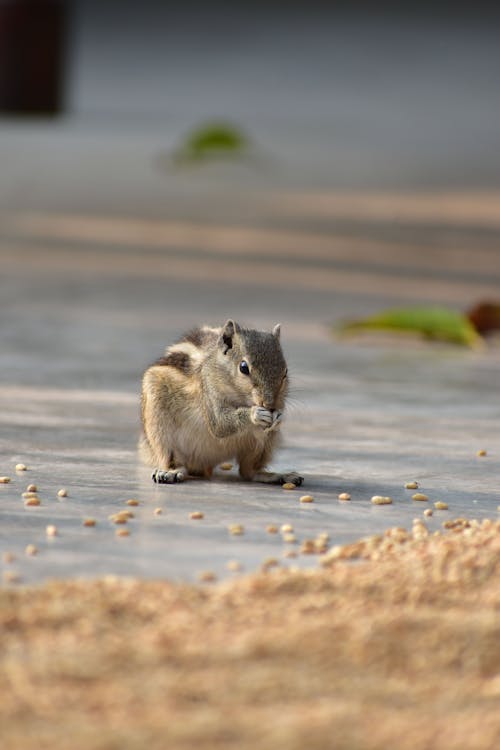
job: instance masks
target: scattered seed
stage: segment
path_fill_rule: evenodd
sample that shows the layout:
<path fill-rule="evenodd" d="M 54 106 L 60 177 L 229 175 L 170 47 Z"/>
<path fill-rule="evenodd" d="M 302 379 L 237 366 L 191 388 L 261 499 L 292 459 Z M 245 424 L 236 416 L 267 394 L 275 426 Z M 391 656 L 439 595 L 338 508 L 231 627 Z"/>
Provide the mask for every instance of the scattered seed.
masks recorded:
<path fill-rule="evenodd" d="M 242 564 L 239 561 L 235 560 L 231 560 L 226 563 L 226 567 L 229 571 L 234 572 L 240 572 L 243 568 Z"/>
<path fill-rule="evenodd" d="M 314 540 L 310 539 L 307 539 L 302 542 L 300 549 L 300 553 L 303 554 L 315 554 L 316 552 L 316 545 Z"/>
<path fill-rule="evenodd" d="M 109 515 L 108 519 L 114 523 L 122 524 L 127 523 L 128 520 L 134 517 L 134 515 L 131 511 L 123 510 L 116 513 Z"/>
<path fill-rule="evenodd" d="M 37 493 L 32 491 L 27 491 L 22 493 L 22 497 L 25 499 L 36 497 L 37 497 Z"/>
<path fill-rule="evenodd" d="M 345 492 L 338 494 L 338 499 L 342 501 L 349 501 L 351 500 L 351 496 L 349 493 Z"/>
<path fill-rule="evenodd" d="M 267 533 L 272 534 L 277 534 L 279 530 L 277 526 L 272 524 L 271 524 L 266 527 L 266 529 Z"/>
<path fill-rule="evenodd" d="M 31 494 L 33 495 L 31 495 L 25 499 L 24 504 L 26 506 L 41 506 L 41 502 L 37 495 Z"/>
<path fill-rule="evenodd" d="M 27 487 L 27 492 L 36 493 L 37 491 L 37 486 L 34 484 L 29 484 Z"/>
<path fill-rule="evenodd" d="M 6 484 L 10 482 L 11 480 L 11 478 L 7 476 L 0 476 L 0 484 Z"/>
<path fill-rule="evenodd" d="M 25 554 L 29 556 L 33 556 L 37 555 L 38 551 L 38 548 L 33 544 L 28 544 L 25 549 Z"/>
<path fill-rule="evenodd" d="M 393 501 L 391 497 L 387 496 L 382 496 L 376 495 L 371 498 L 371 502 L 372 504 L 379 505 L 392 504 Z"/>
<path fill-rule="evenodd" d="M 285 543 L 288 543 L 293 544 L 297 542 L 297 540 L 296 536 L 292 533 L 285 533 L 282 538 Z"/>
<path fill-rule="evenodd" d="M 204 517 L 204 513 L 200 511 L 194 511 L 189 514 L 189 518 L 193 520 L 203 519 Z"/>
<path fill-rule="evenodd" d="M 287 490 L 292 490 L 296 489 L 296 485 L 294 483 L 290 482 L 285 482 L 287 483 L 282 484 L 282 489 Z"/>
<path fill-rule="evenodd" d="M 126 537 L 130 535 L 130 531 L 126 528 L 120 528 L 115 531 L 115 535 L 119 537 Z"/>
<path fill-rule="evenodd" d="M 429 532 L 427 528 L 423 522 L 420 519 L 419 522 L 414 524 L 412 530 L 412 536 L 417 540 L 428 536 Z"/>
<path fill-rule="evenodd" d="M 233 464 L 228 462 L 226 463 L 224 463 L 220 464 L 220 469 L 225 471 L 229 471 L 233 468 Z"/>
<path fill-rule="evenodd" d="M 18 463 L 15 467 L 15 470 L 19 472 L 28 470 L 26 465 L 22 463 Z"/>
<path fill-rule="evenodd" d="M 231 524 L 228 528 L 230 534 L 233 535 L 243 535 L 244 533 L 244 529 L 243 525 L 239 524 Z"/>
<path fill-rule="evenodd" d="M 213 582 L 217 580 L 217 578 L 214 572 L 210 571 L 206 570 L 208 571 L 203 571 L 198 574 L 198 579 L 199 581 L 204 583 Z"/>
<path fill-rule="evenodd" d="M 487 451 L 483 449 L 477 451 L 477 456 L 479 457 L 483 457 L 487 455 Z"/>
<path fill-rule="evenodd" d="M 313 503 L 314 501 L 314 500 L 313 496 L 309 495 L 305 495 L 300 497 L 300 502 L 303 503 Z"/>
<path fill-rule="evenodd" d="M 429 517 L 433 515 L 433 510 L 430 508 L 428 508 L 424 510 L 423 513 L 424 516 Z"/>
<path fill-rule="evenodd" d="M 293 533 L 294 530 L 292 525 L 290 524 L 283 524 L 280 529 L 282 533 Z"/>
<path fill-rule="evenodd" d="M 261 570 L 264 571 L 270 570 L 270 569 L 275 567 L 279 567 L 280 564 L 278 559 L 274 557 L 270 557 L 265 559 L 261 565 Z"/>
<path fill-rule="evenodd" d="M 46 535 L 50 537 L 54 537 L 58 535 L 58 530 L 56 526 L 54 525 L 48 525 L 46 528 Z"/>
<path fill-rule="evenodd" d="M 295 558 L 298 556 L 298 552 L 292 549 L 287 549 L 283 551 L 282 556 L 288 558 Z"/>
<path fill-rule="evenodd" d="M 161 507 L 157 507 L 156 509 L 155 507 L 154 514 L 157 515 L 161 515 L 163 511 Z"/>
<path fill-rule="evenodd" d="M 4 563 L 9 564 L 15 560 L 15 554 L 9 551 L 7 551 L 3 553 L 2 558 L 2 559 Z"/>
<path fill-rule="evenodd" d="M 414 493 L 416 494 L 412 495 L 412 500 L 417 501 L 428 501 L 429 499 L 427 495 L 420 493 Z"/>
<path fill-rule="evenodd" d="M 5 583 L 18 583 L 22 580 L 20 576 L 17 572 L 8 570 L 10 571 L 4 571 L 3 574 L 3 579 Z"/>
<path fill-rule="evenodd" d="M 418 489 L 419 485 L 417 481 L 410 481 L 405 484 L 405 489 Z"/>
<path fill-rule="evenodd" d="M 317 537 L 314 541 L 315 551 L 316 553 L 321 554 L 326 553 L 329 547 L 328 540 L 325 539 L 320 537 Z"/>
<path fill-rule="evenodd" d="M 139 505 L 139 501 L 135 499 L 128 499 L 125 504 L 128 506 L 137 506 Z"/>
<path fill-rule="evenodd" d="M 444 502 L 440 501 L 436 501 L 434 504 L 434 508 L 438 510 L 448 510 L 448 504 Z"/>
<path fill-rule="evenodd" d="M 96 525 L 96 520 L 93 518 L 85 518 L 83 521 L 83 526 L 88 527 L 95 527 Z"/>
<path fill-rule="evenodd" d="M 67 497 L 68 493 L 67 489 L 66 488 L 62 488 L 58 490 L 57 495 L 59 497 Z"/>

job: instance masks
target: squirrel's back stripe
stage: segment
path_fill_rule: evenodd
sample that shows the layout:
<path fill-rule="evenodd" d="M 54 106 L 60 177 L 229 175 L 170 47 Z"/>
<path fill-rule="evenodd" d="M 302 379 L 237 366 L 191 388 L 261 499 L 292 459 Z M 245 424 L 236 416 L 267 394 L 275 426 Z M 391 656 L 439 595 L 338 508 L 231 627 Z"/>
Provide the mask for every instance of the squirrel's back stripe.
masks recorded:
<path fill-rule="evenodd" d="M 173 367 L 187 375 L 193 371 L 202 361 L 207 349 L 207 345 L 211 344 L 215 344 L 220 334 L 220 329 L 211 328 L 207 326 L 200 328 L 194 328 L 166 350 L 164 355 L 154 362 L 152 366 L 169 366 Z"/>
<path fill-rule="evenodd" d="M 186 374 L 190 372 L 191 368 L 191 363 L 189 354 L 187 352 L 177 351 L 168 352 L 154 363 L 154 366 L 171 366 L 181 371 Z"/>
<path fill-rule="evenodd" d="M 177 343 L 178 344 L 186 343 L 198 348 L 205 348 L 209 342 L 215 343 L 220 334 L 220 329 L 203 326 L 204 327 L 192 329 L 183 336 Z"/>

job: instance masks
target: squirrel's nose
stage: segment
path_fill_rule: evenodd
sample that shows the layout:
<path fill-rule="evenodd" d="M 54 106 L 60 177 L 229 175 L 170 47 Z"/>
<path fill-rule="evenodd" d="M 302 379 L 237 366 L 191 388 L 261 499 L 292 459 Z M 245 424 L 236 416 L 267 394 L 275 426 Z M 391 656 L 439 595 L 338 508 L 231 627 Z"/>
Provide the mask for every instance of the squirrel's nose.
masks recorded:
<path fill-rule="evenodd" d="M 273 402 L 263 400 L 262 405 L 264 408 L 269 410 L 272 411 L 274 410 L 274 403 L 271 403 Z"/>

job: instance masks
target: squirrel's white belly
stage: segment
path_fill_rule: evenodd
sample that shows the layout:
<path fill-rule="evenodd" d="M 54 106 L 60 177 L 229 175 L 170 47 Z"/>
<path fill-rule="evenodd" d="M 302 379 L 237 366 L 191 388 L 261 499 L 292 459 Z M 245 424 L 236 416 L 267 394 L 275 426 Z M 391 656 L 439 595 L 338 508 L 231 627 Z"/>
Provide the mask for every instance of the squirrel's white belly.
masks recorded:
<path fill-rule="evenodd" d="M 245 451 L 246 445 L 255 451 L 256 444 L 265 442 L 266 434 L 261 427 L 251 425 L 246 431 L 222 438 L 216 438 L 210 432 L 202 414 L 190 414 L 176 433 L 176 444 L 174 448 L 178 460 L 189 466 L 197 466 L 201 468 L 211 466 L 233 458 L 238 454 Z"/>

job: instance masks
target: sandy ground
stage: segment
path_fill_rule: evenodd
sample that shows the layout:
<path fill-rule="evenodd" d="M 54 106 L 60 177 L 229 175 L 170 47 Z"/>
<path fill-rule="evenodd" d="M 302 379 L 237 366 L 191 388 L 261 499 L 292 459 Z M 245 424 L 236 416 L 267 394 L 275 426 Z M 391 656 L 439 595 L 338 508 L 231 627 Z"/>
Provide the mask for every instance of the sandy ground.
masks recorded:
<path fill-rule="evenodd" d="M 107 578 L 96 582 L 56 581 L 42 587 L 0 591 L 0 617 L 2 685 L 0 707 L 2 746 L 11 750 L 136 748 L 324 748 L 369 750 L 431 748 L 438 750 L 493 750 L 500 738 L 500 589 L 500 522 L 449 521 L 441 533 L 431 535 L 421 521 L 408 533 L 398 527 L 354 545 L 333 548 L 319 557 L 324 565 L 308 572 L 284 570 L 270 560 L 263 572 L 223 584 L 191 586 L 160 582 Z"/>

